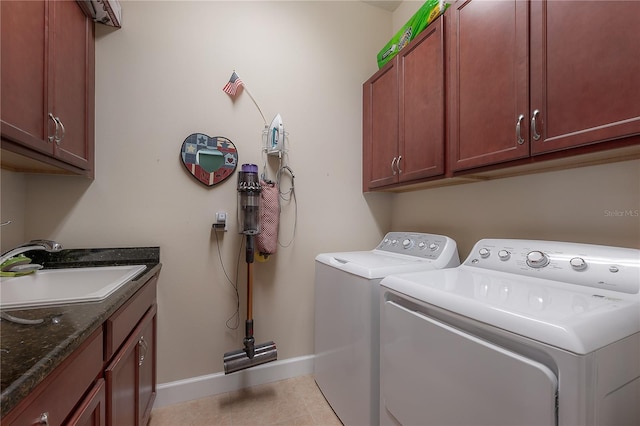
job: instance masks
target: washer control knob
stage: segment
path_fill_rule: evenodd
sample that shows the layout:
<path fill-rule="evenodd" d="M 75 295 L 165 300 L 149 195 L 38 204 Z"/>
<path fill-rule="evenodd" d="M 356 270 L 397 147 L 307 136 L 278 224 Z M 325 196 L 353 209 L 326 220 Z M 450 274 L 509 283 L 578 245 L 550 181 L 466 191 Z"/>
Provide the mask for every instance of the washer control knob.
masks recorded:
<path fill-rule="evenodd" d="M 435 243 L 431 243 L 430 245 L 429 243 L 429 248 L 431 251 L 435 251 L 439 249 L 439 245 Z"/>
<path fill-rule="evenodd" d="M 426 248 L 427 247 L 426 243 L 422 241 L 423 242 L 418 243 L 418 248 L 421 249 L 421 250 Z"/>
<path fill-rule="evenodd" d="M 575 257 L 570 260 L 570 264 L 573 269 L 579 271 L 583 270 L 587 268 L 587 264 L 584 259 L 583 259 L 579 257 Z"/>
<path fill-rule="evenodd" d="M 391 244 L 395 246 L 398 242 L 398 240 L 394 239 L 391 241 Z"/>
<path fill-rule="evenodd" d="M 501 261 L 506 261 L 510 259 L 511 255 L 511 254 L 509 251 L 505 250 L 501 250 L 498 252 L 498 256 Z"/>
<path fill-rule="evenodd" d="M 488 258 L 490 255 L 490 250 L 486 248 L 482 248 L 479 250 L 479 254 L 481 258 Z"/>
<path fill-rule="evenodd" d="M 549 264 L 549 260 L 548 256 L 544 253 L 540 251 L 530 251 L 526 257 L 526 261 L 527 265 L 533 268 L 543 268 Z"/>
<path fill-rule="evenodd" d="M 407 238 L 402 241 L 402 245 L 404 249 L 410 249 L 414 244 L 414 243 L 411 239 Z"/>

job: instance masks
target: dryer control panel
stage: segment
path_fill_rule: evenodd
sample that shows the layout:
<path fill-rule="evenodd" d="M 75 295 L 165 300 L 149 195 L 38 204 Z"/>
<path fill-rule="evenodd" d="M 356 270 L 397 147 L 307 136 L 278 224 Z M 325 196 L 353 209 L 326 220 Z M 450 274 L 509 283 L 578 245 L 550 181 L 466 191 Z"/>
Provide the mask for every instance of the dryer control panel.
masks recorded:
<path fill-rule="evenodd" d="M 633 294 L 640 293 L 640 250 L 636 249 L 551 241 L 500 239 L 484 239 L 477 242 L 463 265 L 546 279 L 567 283 Z"/>
<path fill-rule="evenodd" d="M 434 260 L 439 258 L 442 254 L 448 255 L 452 250 L 457 250 L 455 241 L 448 237 L 440 235 L 421 233 L 397 232 L 388 232 L 375 249 L 387 252 L 413 256 Z"/>

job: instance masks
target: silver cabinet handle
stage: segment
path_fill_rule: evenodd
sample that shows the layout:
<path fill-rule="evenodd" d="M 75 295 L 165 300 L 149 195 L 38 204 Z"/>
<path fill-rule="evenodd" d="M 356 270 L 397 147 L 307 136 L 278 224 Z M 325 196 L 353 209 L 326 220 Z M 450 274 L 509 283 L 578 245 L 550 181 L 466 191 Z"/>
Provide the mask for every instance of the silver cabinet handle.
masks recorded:
<path fill-rule="evenodd" d="M 52 113 L 49 113 L 48 116 L 54 123 L 55 125 L 55 129 L 53 135 L 49 132 L 48 141 L 52 143 L 57 137 L 59 127 L 59 123 L 57 119 L 54 117 Z"/>
<path fill-rule="evenodd" d="M 398 171 L 398 173 L 402 174 L 402 169 L 400 167 L 400 162 L 402 158 L 401 154 L 398 158 L 396 165 L 396 167 Z"/>
<path fill-rule="evenodd" d="M 141 352 L 139 358 L 139 366 L 142 366 L 143 363 L 147 352 L 148 350 L 148 345 L 145 340 L 143 335 L 140 339 L 138 343 L 138 344 L 141 348 Z"/>
<path fill-rule="evenodd" d="M 525 140 L 522 138 L 521 133 L 521 124 L 525 117 L 523 114 L 520 114 L 517 121 L 516 125 L 516 129 L 517 143 L 520 145 L 524 144 Z"/>
<path fill-rule="evenodd" d="M 396 157 L 394 157 L 391 163 L 391 165 L 392 175 L 395 176 L 397 174 L 395 165 L 398 160 L 398 158 Z"/>
<path fill-rule="evenodd" d="M 45 413 L 41 413 L 39 420 L 39 424 L 47 426 L 49 425 L 49 417 L 48 419 L 49 413 L 47 412 L 43 412 Z"/>
<path fill-rule="evenodd" d="M 540 112 L 537 108 L 533 113 L 532 115 L 531 122 L 532 136 L 533 140 L 539 140 L 541 136 L 537 131 L 536 119 Z"/>
<path fill-rule="evenodd" d="M 50 119 L 54 121 L 55 127 L 53 136 L 49 135 L 48 138 L 49 142 L 55 141 L 59 147 L 62 140 L 65 136 L 66 131 L 64 126 L 62 122 L 59 117 L 55 117 L 51 112 L 48 115 Z"/>
<path fill-rule="evenodd" d="M 59 117 L 56 117 L 61 129 L 61 136 L 58 138 L 56 138 L 56 143 L 57 143 L 59 147 L 61 142 L 64 139 L 66 131 L 64 126 L 62 122 Z"/>

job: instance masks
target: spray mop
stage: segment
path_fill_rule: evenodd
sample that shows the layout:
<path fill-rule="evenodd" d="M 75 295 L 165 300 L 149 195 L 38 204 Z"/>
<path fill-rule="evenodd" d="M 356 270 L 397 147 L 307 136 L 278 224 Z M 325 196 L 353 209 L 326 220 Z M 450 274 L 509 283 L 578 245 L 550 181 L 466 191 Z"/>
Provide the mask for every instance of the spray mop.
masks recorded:
<path fill-rule="evenodd" d="M 258 172 L 258 167 L 254 164 L 244 164 L 238 175 L 238 210 L 240 218 L 240 233 L 244 234 L 246 238 L 247 288 L 247 317 L 245 328 L 244 348 L 234 351 L 225 353 L 223 358 L 225 375 L 272 361 L 277 360 L 277 349 L 275 343 L 270 341 L 256 346 L 253 334 L 252 299 L 253 287 L 253 266 L 255 255 L 255 236 L 260 233 L 260 211 L 261 187 Z"/>

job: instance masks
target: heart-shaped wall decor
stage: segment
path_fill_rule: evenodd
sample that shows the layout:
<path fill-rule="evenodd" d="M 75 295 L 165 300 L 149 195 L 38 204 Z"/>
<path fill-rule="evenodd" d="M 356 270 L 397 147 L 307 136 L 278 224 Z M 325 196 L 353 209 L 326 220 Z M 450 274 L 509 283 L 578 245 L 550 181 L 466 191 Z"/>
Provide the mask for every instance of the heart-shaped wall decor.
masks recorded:
<path fill-rule="evenodd" d="M 195 133 L 188 136 L 184 141 L 181 148 L 181 159 L 188 172 L 204 185 L 209 186 L 213 186 L 223 181 L 233 174 L 237 166 L 238 160 L 237 150 L 234 144 L 228 139 L 221 136 L 211 137 L 207 135 L 199 133 Z"/>

